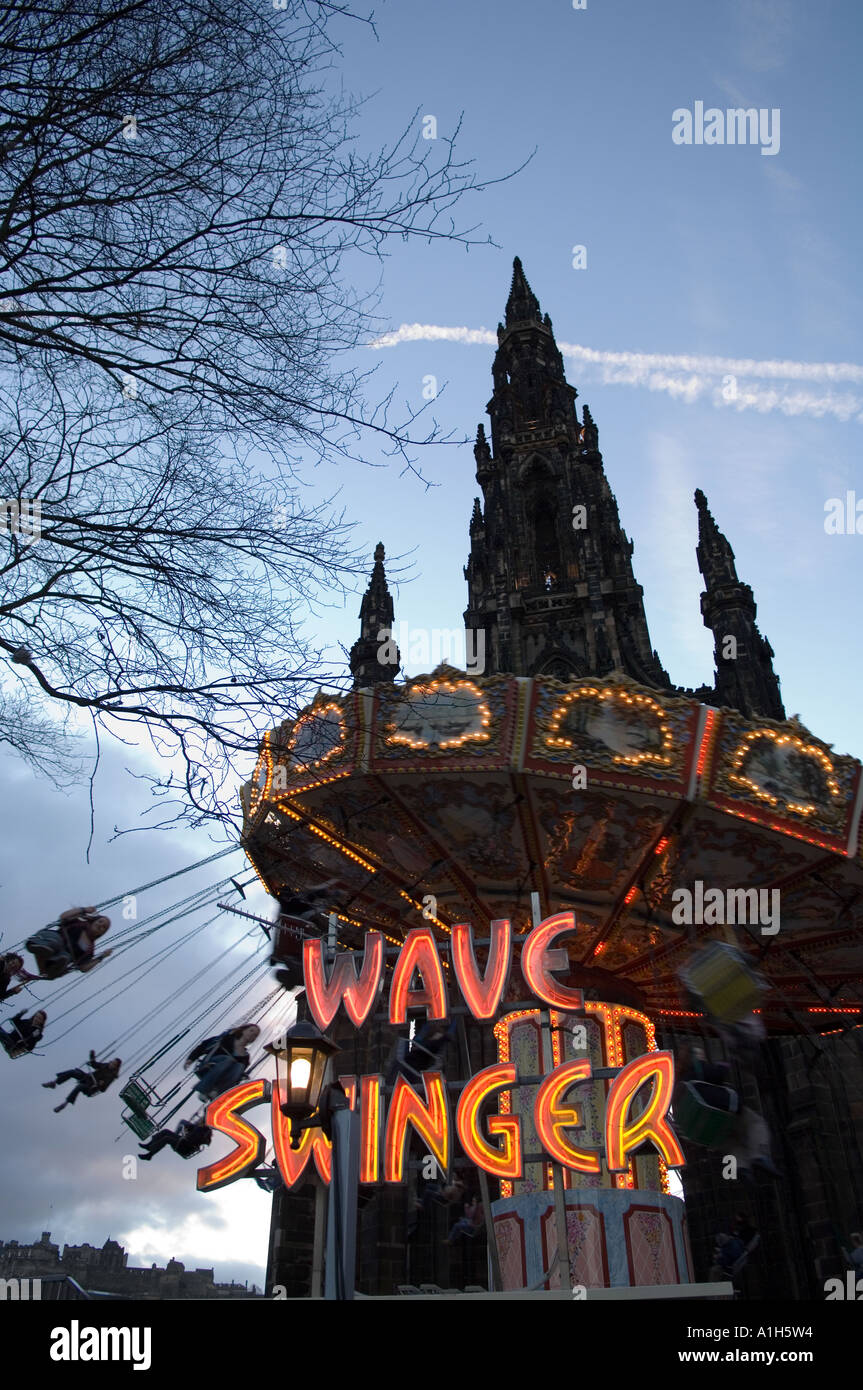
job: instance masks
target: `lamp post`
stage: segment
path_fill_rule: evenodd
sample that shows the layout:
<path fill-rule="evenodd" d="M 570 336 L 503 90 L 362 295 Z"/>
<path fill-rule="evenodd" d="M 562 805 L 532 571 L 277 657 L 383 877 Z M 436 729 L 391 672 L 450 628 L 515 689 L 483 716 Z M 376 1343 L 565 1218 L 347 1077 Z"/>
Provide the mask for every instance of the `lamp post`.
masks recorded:
<path fill-rule="evenodd" d="M 291 1120 L 291 1148 L 299 1147 L 302 1131 L 319 1125 L 332 1144 L 332 1161 L 327 1230 L 325 1299 L 350 1300 L 354 1297 L 360 1123 L 358 1114 L 350 1110 L 346 1094 L 338 1082 L 323 1087 L 329 1059 L 341 1049 L 308 1022 L 297 1022 L 268 1050 L 276 1057 L 276 1074 L 281 1112 Z M 284 1080 L 280 1074 L 280 1062 L 284 1069 Z"/>

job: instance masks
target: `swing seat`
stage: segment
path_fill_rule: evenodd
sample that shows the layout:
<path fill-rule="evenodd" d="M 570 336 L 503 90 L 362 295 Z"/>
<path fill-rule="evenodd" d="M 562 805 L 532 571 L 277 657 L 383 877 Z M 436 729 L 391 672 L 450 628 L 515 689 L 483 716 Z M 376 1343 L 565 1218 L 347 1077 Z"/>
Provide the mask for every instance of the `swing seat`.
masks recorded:
<path fill-rule="evenodd" d="M 25 1045 L 23 1041 L 11 1041 L 5 1037 L 0 1036 L 0 1045 L 11 1060 L 15 1060 L 30 1054 L 31 1049 Z"/>
<path fill-rule="evenodd" d="M 138 1138 L 144 1140 L 150 1138 L 156 1130 L 156 1125 L 150 1118 L 142 1114 L 132 1112 L 122 1115 L 122 1120 L 133 1132 Z"/>
<path fill-rule="evenodd" d="M 119 1094 L 120 1098 L 129 1108 L 132 1112 L 144 1116 L 152 1103 L 153 1096 L 146 1087 L 137 1079 L 132 1078 L 122 1089 Z"/>
<path fill-rule="evenodd" d="M 40 975 L 46 979 L 59 978 L 74 967 L 75 962 L 66 940 L 60 931 L 52 928 L 44 928 L 26 940 L 25 947 L 35 958 L 39 966 Z"/>
<path fill-rule="evenodd" d="M 731 1024 L 741 1021 L 759 1007 L 761 1000 L 761 979 L 748 964 L 740 952 L 733 947 L 720 942 L 713 942 L 693 956 L 680 973 L 680 977 L 687 989 L 701 1001 L 706 1012 L 719 1022 Z"/>
<path fill-rule="evenodd" d="M 201 1154 L 207 1146 L 206 1144 L 199 1144 L 196 1148 L 178 1155 L 184 1162 L 190 1160 Z"/>
<path fill-rule="evenodd" d="M 673 1123 L 686 1140 L 703 1147 L 714 1148 L 721 1146 L 731 1135 L 739 1119 L 736 1111 L 721 1110 L 708 1104 L 692 1083 L 687 1081 L 673 1103 Z"/>

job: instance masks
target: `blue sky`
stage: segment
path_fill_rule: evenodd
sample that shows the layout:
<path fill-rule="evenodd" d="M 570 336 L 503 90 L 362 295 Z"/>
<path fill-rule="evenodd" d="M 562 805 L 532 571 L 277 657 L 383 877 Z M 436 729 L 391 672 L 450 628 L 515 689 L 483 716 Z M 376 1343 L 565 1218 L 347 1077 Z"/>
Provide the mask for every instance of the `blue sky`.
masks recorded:
<path fill-rule="evenodd" d="M 463 220 L 479 218 L 500 249 L 397 245 L 385 263 L 382 310 L 389 327 L 411 324 L 493 330 L 503 312 L 514 253 L 519 255 L 560 342 L 604 352 L 814 364 L 860 362 L 858 97 L 851 53 L 861 29 L 860 10 L 851 4 L 808 5 L 788 0 L 693 5 L 593 4 L 578 12 L 559 2 L 521 6 L 479 3 L 384 8 L 376 44 L 363 34 L 345 68 L 377 94 L 367 107 L 367 128 L 384 135 L 408 109 L 436 116 L 441 137 L 462 120 L 461 147 L 485 178 L 515 167 L 537 147 L 527 170 L 464 204 Z M 736 403 L 722 399 L 727 373 L 697 364 L 638 372 L 642 385 L 610 380 L 621 368 L 567 359 L 567 373 L 599 425 L 606 470 L 631 539 L 653 639 L 673 680 L 691 686 L 712 678 L 712 642 L 700 619 L 693 488 L 702 486 L 735 551 L 740 577 L 754 588 L 761 628 L 773 645 L 787 709 L 842 751 L 863 754 L 851 690 L 861 665 L 849 610 L 863 561 L 863 539 L 824 534 L 825 501 L 863 484 L 858 465 L 863 414 L 863 379 L 832 382 L 819 372 L 787 378 L 740 372 Z M 426 493 L 412 477 L 338 472 L 345 500 L 370 548 L 382 538 L 389 554 L 412 552 L 415 580 L 397 589 L 397 617 L 426 628 L 458 627 L 466 599 L 462 574 L 475 481 L 471 448 L 446 446 L 423 453 L 423 473 L 437 485 Z M 431 407 L 443 430 L 472 437 L 490 395 L 491 346 L 408 340 L 377 353 L 381 388 L 397 384 L 397 398 L 420 406 L 424 378 L 433 375 L 445 389 Z M 780 109 L 781 143 L 777 156 L 763 156 L 757 146 L 678 147 L 671 141 L 672 111 L 695 103 Z M 356 636 L 354 608 L 336 624 L 346 644 Z M 574 245 L 587 248 L 587 269 L 572 269 Z M 694 384 L 700 393 L 691 401 L 668 390 Z"/>
<path fill-rule="evenodd" d="M 590 0 L 582 12 L 565 0 L 398 3 L 377 12 L 376 33 L 346 23 L 340 76 L 348 90 L 369 96 L 358 127 L 360 145 L 372 145 L 431 113 L 443 138 L 462 121 L 457 151 L 487 180 L 532 159 L 522 173 L 466 200 L 455 216 L 497 247 L 399 241 L 390 246 L 381 281 L 380 332 L 410 325 L 493 331 L 503 312 L 516 253 L 561 343 L 591 351 L 566 358 L 568 376 L 595 415 L 607 474 L 634 550 L 653 642 L 673 681 L 688 686 L 712 680 L 712 640 L 700 621 L 694 489 L 702 486 L 758 603 L 758 623 L 775 650 L 786 708 L 839 751 L 863 757 L 854 691 L 863 671 L 857 600 L 863 568 L 863 536 L 824 534 L 824 503 L 852 488 L 863 501 L 863 347 L 860 342 L 859 6 L 851 0 L 717 0 L 713 3 Z M 122 1187 L 78 1113 L 62 1129 L 77 1179 L 36 1211 L 30 1198 L 6 1209 L 0 1236 L 31 1240 L 48 1224 L 60 1238 L 100 1243 L 111 1233 L 146 1263 L 171 1257 L 217 1267 L 218 1277 L 256 1277 L 265 1256 L 268 1200 L 246 1183 L 208 1200 L 195 1196 L 192 1169 L 169 1156 L 159 1177 Z M 85 787 L 67 797 L 12 765 L 2 877 L 9 921 L 42 924 L 68 902 L 101 900 L 211 852 L 206 836 L 145 834 L 107 844 L 115 823 L 130 824 L 146 799 L 122 769 L 144 766 L 143 752 L 109 752 L 97 788 L 96 844 L 90 868 L 83 862 L 90 821 Z M 422 451 L 428 489 L 369 448 L 368 465 L 323 465 L 306 473 L 310 497 L 336 489 L 369 554 L 380 539 L 414 577 L 393 584 L 397 618 L 425 629 L 460 627 L 467 596 L 463 575 L 475 481 L 471 446 L 450 444 Z M 491 346 L 423 337 L 359 353 L 360 366 L 379 366 L 373 392 L 419 407 L 428 375 L 445 387 L 431 407 L 443 431 L 472 439 L 491 392 Z M 672 111 L 696 103 L 781 111 L 780 152 L 765 157 L 757 146 L 678 146 L 672 142 Z M 20 1146 L 4 1158 L 4 1191 L 22 1193 L 54 1130 L 34 1064 L 7 1079 L 18 1116 Z M 313 635 L 335 648 L 356 638 L 359 595 L 347 607 L 325 608 Z M 752 368 L 737 370 L 737 399 L 722 399 L 723 365 L 710 359 L 752 360 Z M 99 1142 L 114 1143 L 117 1105 L 99 1119 Z M 344 269 L 362 285 L 373 267 L 360 262 Z M 843 375 L 801 364 L 843 364 L 858 368 Z M 575 245 L 587 247 L 587 268 L 571 266 Z M 647 354 L 647 362 L 603 358 L 618 353 Z"/>

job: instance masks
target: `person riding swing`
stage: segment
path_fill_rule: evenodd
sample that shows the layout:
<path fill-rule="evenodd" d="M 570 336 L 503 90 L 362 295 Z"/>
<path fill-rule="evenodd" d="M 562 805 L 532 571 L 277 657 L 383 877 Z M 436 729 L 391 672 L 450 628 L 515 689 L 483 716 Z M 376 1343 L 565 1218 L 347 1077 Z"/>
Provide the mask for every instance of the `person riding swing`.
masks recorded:
<path fill-rule="evenodd" d="M 9 1030 L 0 1029 L 0 1044 L 12 1060 L 34 1051 L 42 1037 L 46 1020 L 46 1013 L 40 1009 L 28 1019 L 23 1011 L 9 1019 Z"/>
<path fill-rule="evenodd" d="M 20 992 L 24 987 L 24 983 L 14 984 L 15 977 L 20 977 L 24 967 L 24 961 L 22 956 L 16 953 L 8 953 L 0 956 L 0 1002 Z"/>
<path fill-rule="evenodd" d="M 111 923 L 109 918 L 98 913 L 95 907 L 80 907 L 68 910 L 60 915 L 56 928 L 47 927 L 36 933 L 25 942 L 26 948 L 35 958 L 39 972 L 36 976 L 25 972 L 24 979 L 55 980 L 76 969 L 83 972 L 91 971 L 97 963 L 111 954 L 110 949 L 96 956 L 94 952 L 96 942 L 109 930 Z"/>
<path fill-rule="evenodd" d="M 193 1065 L 198 1080 L 197 1093 L 204 1100 L 214 1099 L 241 1081 L 249 1064 L 248 1045 L 258 1037 L 260 1030 L 256 1024 L 245 1024 L 203 1041 L 189 1055 L 184 1064 L 184 1070 Z"/>
<path fill-rule="evenodd" d="M 275 978 L 284 989 L 291 991 L 303 985 L 303 941 L 308 934 L 304 928 L 327 916 L 322 905 L 338 880 L 331 879 L 295 894 L 286 888 L 279 895 L 279 917 L 276 922 L 276 933 L 270 964 L 279 967 L 275 972 Z"/>
<path fill-rule="evenodd" d="M 211 1143 L 212 1131 L 202 1120 L 184 1120 L 179 1121 L 176 1132 L 165 1127 L 140 1144 L 142 1151 L 139 1155 L 142 1161 L 149 1161 L 165 1147 L 169 1147 L 183 1159 L 191 1158 Z"/>
<path fill-rule="evenodd" d="M 56 1114 L 68 1105 L 73 1105 L 80 1093 L 89 1098 L 107 1090 L 119 1074 L 122 1063 L 120 1058 L 116 1058 L 109 1062 L 99 1062 L 91 1049 L 87 1065 L 92 1069 L 89 1073 L 82 1068 L 71 1069 L 58 1073 L 54 1080 L 42 1084 L 44 1088 L 51 1089 L 70 1080 L 75 1080 L 77 1084 L 63 1102 L 54 1108 Z"/>

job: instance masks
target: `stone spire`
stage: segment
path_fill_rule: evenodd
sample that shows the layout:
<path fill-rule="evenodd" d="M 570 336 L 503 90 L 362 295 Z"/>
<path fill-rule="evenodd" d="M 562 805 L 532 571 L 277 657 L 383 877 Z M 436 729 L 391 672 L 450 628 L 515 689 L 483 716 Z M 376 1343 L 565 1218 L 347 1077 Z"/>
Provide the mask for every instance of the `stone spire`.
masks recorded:
<path fill-rule="evenodd" d="M 699 526 L 699 540 L 695 555 L 706 586 L 701 598 L 701 609 L 705 625 L 713 632 L 716 673 L 716 697 L 719 704 L 736 708 L 748 717 L 764 716 L 777 720 L 785 719 L 778 678 L 773 669 L 773 651 L 769 643 L 760 633 L 755 621 L 757 609 L 751 587 L 739 581 L 732 547 L 718 527 L 708 507 L 704 493 L 700 489 L 695 492 Z"/>
<path fill-rule="evenodd" d="M 598 452 L 598 431 L 588 406 L 585 402 L 582 409 L 583 424 L 580 436 L 580 441 L 585 450 L 589 452 Z"/>
<path fill-rule="evenodd" d="M 548 314 L 543 314 L 517 258 L 492 366 L 493 393 L 487 407 L 491 425 L 489 435 L 479 426 L 474 451 L 481 500 L 475 502 L 469 526 L 468 605 L 463 618 L 475 641 L 484 635 L 487 673 L 542 674 L 565 680 L 623 674 L 645 686 L 735 708 L 749 717 L 785 718 L 771 647 L 758 631 L 752 590 L 737 577 L 733 550 L 711 515 L 703 492 L 695 493 L 699 520 L 698 563 L 707 587 L 701 599 L 702 614 L 715 639 L 716 683 L 689 692 L 672 684 L 651 641 L 643 601 L 631 562 L 634 548 L 622 526 L 615 497 L 605 472 L 597 425 L 588 406 L 577 409 L 577 391 L 568 381 Z"/>
<path fill-rule="evenodd" d="M 727 539 L 719 529 L 708 507 L 706 495 L 698 488 L 693 496 L 698 510 L 699 543 L 696 551 L 699 567 L 708 587 L 722 583 L 738 584 L 734 553 Z"/>
<path fill-rule="evenodd" d="M 513 273 L 510 291 L 505 311 L 506 327 L 509 328 L 517 324 L 534 321 L 542 323 L 539 302 L 531 289 L 524 272 L 520 258 L 516 257 L 513 263 Z M 548 325 L 550 329 L 550 319 Z"/>
<path fill-rule="evenodd" d="M 563 679 L 621 671 L 646 684 L 669 689 L 669 681 L 652 648 L 643 609 L 642 594 L 631 567 L 632 546 L 621 526 L 615 500 L 605 476 L 596 427 L 588 410 L 580 421 L 576 407 L 577 390 L 568 383 L 549 315 L 544 315 L 517 259 L 492 370 L 494 390 L 487 407 L 491 422 L 491 443 L 480 426 L 475 447 L 476 477 L 484 498 L 470 522 L 471 551 L 466 572 L 470 595 L 464 623 L 475 633 L 485 633 L 488 670 L 524 675 L 545 673 Z"/>
<path fill-rule="evenodd" d="M 385 552 L 384 545 L 379 542 L 374 553 L 374 565 L 367 590 L 363 598 L 360 610 L 361 632 L 350 653 L 350 665 L 355 687 L 366 687 L 382 681 L 394 681 L 399 671 L 400 657 L 392 631 L 394 616 L 394 604 L 388 588 L 384 566 Z"/>

